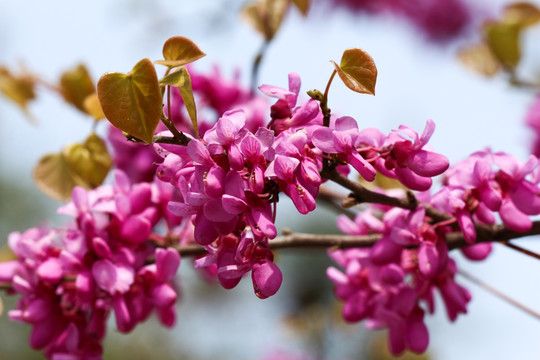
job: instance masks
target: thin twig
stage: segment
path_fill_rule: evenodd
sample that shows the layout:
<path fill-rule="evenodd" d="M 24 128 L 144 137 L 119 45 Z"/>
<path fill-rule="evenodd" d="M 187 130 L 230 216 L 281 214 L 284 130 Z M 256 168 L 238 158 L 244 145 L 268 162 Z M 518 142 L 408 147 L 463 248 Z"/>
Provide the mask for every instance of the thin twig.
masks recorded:
<path fill-rule="evenodd" d="M 461 269 L 457 271 L 459 274 L 471 282 L 510 304 L 514 306 L 528 314 L 540 320 L 540 313 L 539 313 L 520 303 L 514 299 L 505 294 L 486 283 L 467 272 Z"/>
<path fill-rule="evenodd" d="M 536 253 L 524 248 L 511 243 L 506 241 L 500 243 L 510 248 L 526 255 L 532 257 L 536 259 L 540 259 L 540 254 Z"/>

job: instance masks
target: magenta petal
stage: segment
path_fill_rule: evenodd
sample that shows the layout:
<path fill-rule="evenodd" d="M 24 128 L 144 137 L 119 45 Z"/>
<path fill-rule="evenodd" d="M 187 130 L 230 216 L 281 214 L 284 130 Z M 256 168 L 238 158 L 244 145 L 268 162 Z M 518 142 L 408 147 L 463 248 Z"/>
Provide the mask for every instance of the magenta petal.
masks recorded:
<path fill-rule="evenodd" d="M 413 153 L 411 157 L 409 158 L 407 166 L 414 172 L 419 175 L 425 177 L 431 177 L 436 176 L 441 174 L 448 169 L 449 165 L 449 159 L 443 155 L 436 153 L 424 150 L 420 150 Z"/>
<path fill-rule="evenodd" d="M 208 220 L 202 213 L 196 216 L 194 223 L 194 237 L 197 242 L 201 245 L 207 245 L 211 243 L 218 238 L 219 234 L 213 225 L 213 223 Z"/>
<path fill-rule="evenodd" d="M 226 194 L 224 194 L 222 198 L 222 205 L 225 211 L 231 214 L 240 214 L 247 211 L 249 208 L 247 203 L 243 200 L 239 198 Z"/>
<path fill-rule="evenodd" d="M 427 190 L 431 187 L 432 183 L 431 178 L 427 177 L 423 177 L 418 175 L 407 168 L 396 168 L 395 173 L 397 178 L 401 183 L 407 187 L 412 190 L 423 191 Z"/>
<path fill-rule="evenodd" d="M 520 181 L 522 182 L 517 183 L 514 191 L 510 195 L 513 202 L 518 209 L 524 213 L 528 215 L 536 215 L 540 214 L 540 195 L 537 187 L 530 183 L 525 181 Z"/>
<path fill-rule="evenodd" d="M 492 249 L 492 243 L 479 243 L 475 244 L 462 248 L 461 250 L 464 256 L 471 260 L 484 260 L 491 253 Z"/>
<path fill-rule="evenodd" d="M 158 281 L 162 282 L 167 281 L 173 278 L 177 272 L 181 261 L 179 252 L 172 248 L 163 249 L 157 248 L 155 253 L 156 261 L 157 277 Z"/>
<path fill-rule="evenodd" d="M 19 261 L 15 260 L 11 260 L 13 261 L 0 262 L 0 282 L 7 282 L 11 283 L 16 270 L 19 264 Z"/>
<path fill-rule="evenodd" d="M 476 239 L 476 232 L 474 224 L 471 216 L 469 212 L 463 211 L 458 211 L 456 215 L 458 223 L 463 233 L 465 241 L 469 244 L 475 243 Z"/>
<path fill-rule="evenodd" d="M 29 342 L 32 348 L 37 349 L 41 349 L 51 343 L 56 335 L 58 329 L 57 329 L 60 324 L 56 323 L 51 317 L 45 321 L 35 323 L 31 332 Z"/>
<path fill-rule="evenodd" d="M 253 266 L 252 275 L 252 279 L 255 292 L 256 296 L 262 299 L 268 298 L 270 296 L 274 295 L 279 289 L 281 285 L 282 281 L 282 274 L 278 266 L 269 260 L 265 260 L 261 263 L 257 263 Z"/>
<path fill-rule="evenodd" d="M 135 325 L 135 321 L 132 320 L 129 310 L 124 297 L 120 296 L 115 296 L 113 299 L 113 307 L 115 315 L 116 323 L 118 330 L 122 332 L 126 333 L 131 331 Z"/>
<path fill-rule="evenodd" d="M 58 258 L 50 258 L 44 262 L 37 268 L 36 272 L 39 278 L 44 281 L 52 283 L 56 283 L 59 282 L 63 274 L 61 262 Z"/>
<path fill-rule="evenodd" d="M 222 168 L 217 166 L 214 166 L 205 173 L 205 177 L 204 181 L 206 194 L 213 198 L 219 198 L 223 193 L 223 185 L 225 176 L 225 172 Z"/>
<path fill-rule="evenodd" d="M 251 214 L 259 230 L 266 236 L 270 239 L 276 238 L 277 233 L 276 228 L 272 220 L 272 213 L 260 208 L 252 208 Z"/>
<path fill-rule="evenodd" d="M 526 232 L 531 229 L 532 225 L 531 219 L 525 214 L 516 208 L 513 202 L 509 199 L 504 199 L 500 208 L 499 213 L 502 219 L 504 224 L 511 230 L 519 232 Z"/>
<path fill-rule="evenodd" d="M 51 310 L 51 303 L 43 299 L 37 298 L 39 299 L 32 300 L 26 309 L 23 314 L 24 320 L 31 323 L 36 323 L 42 320 L 50 314 Z"/>
<path fill-rule="evenodd" d="M 418 265 L 420 270 L 426 277 L 431 278 L 435 275 L 439 266 L 439 255 L 436 248 L 434 244 L 429 242 L 425 242 L 420 245 L 418 252 Z"/>
<path fill-rule="evenodd" d="M 165 326 L 170 328 L 175 325 L 176 319 L 176 313 L 174 304 L 172 305 L 167 307 L 161 308 L 156 309 L 157 315 L 159 319 L 160 322 Z"/>
<path fill-rule="evenodd" d="M 335 147 L 333 131 L 326 127 L 320 127 L 313 132 L 312 137 L 312 141 L 314 146 L 327 153 L 337 153 L 336 147 Z"/>
<path fill-rule="evenodd" d="M 156 286 L 152 288 L 150 294 L 154 302 L 157 307 L 166 307 L 170 306 L 176 302 L 177 296 L 176 291 L 168 284 L 164 283 Z"/>
<path fill-rule="evenodd" d="M 406 333 L 408 348 L 412 351 L 419 354 L 425 352 L 428 346 L 429 342 L 429 335 L 428 330 L 424 322 L 420 319 L 416 320 L 416 319 L 407 323 L 407 329 Z"/>
<path fill-rule="evenodd" d="M 206 202 L 203 208 L 204 212 L 204 216 L 209 220 L 215 222 L 225 222 L 229 221 L 237 215 L 227 211 L 224 207 L 221 199 L 215 199 Z"/>
<path fill-rule="evenodd" d="M 149 220 L 142 216 L 138 215 L 134 215 L 129 217 L 122 225 L 121 234 L 122 238 L 127 241 L 134 244 L 139 244 L 143 243 L 147 239 L 151 232 L 152 226 Z"/>
<path fill-rule="evenodd" d="M 391 262 L 399 261 L 403 247 L 394 242 L 390 237 L 385 236 L 375 243 L 375 244 L 372 248 L 370 254 L 371 259 L 374 264 L 380 265 L 387 264 Z"/>
<path fill-rule="evenodd" d="M 354 167 L 365 180 L 370 182 L 374 180 L 376 175 L 376 172 L 373 166 L 363 158 L 360 154 L 356 153 L 357 154 L 350 154 L 347 158 L 348 162 Z"/>

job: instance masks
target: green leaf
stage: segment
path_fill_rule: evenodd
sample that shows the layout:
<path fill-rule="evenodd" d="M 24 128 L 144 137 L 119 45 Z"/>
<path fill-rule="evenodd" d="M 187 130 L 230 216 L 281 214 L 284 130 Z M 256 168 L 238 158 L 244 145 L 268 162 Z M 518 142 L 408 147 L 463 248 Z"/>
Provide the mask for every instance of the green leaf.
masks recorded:
<path fill-rule="evenodd" d="M 60 80 L 60 87 L 62 95 L 67 102 L 73 105 L 82 112 L 86 112 L 84 106 L 84 101 L 87 97 L 95 92 L 95 86 L 85 66 L 81 64 L 74 69 L 63 73 Z"/>
<path fill-rule="evenodd" d="M 149 59 L 144 59 L 137 63 L 129 74 L 117 73 L 109 73 L 102 76 L 98 83 L 98 96 L 103 112 L 108 120 L 116 127 L 132 136 L 142 140 L 148 144 L 152 143 L 153 136 L 162 114 L 162 95 L 154 66 Z"/>
<path fill-rule="evenodd" d="M 63 153 L 71 169 L 86 183 L 85 187 L 90 188 L 94 188 L 102 184 L 108 173 L 112 165 L 112 160 L 105 144 L 101 138 L 95 134 L 91 134 L 83 144 L 76 144 L 68 146 L 64 149 Z"/>
<path fill-rule="evenodd" d="M 485 30 L 487 43 L 493 53 L 503 65 L 513 70 L 518 64 L 521 57 L 521 53 L 519 37 L 520 33 L 520 25 L 511 23 L 499 22 L 486 24 Z"/>
<path fill-rule="evenodd" d="M 195 61 L 205 56 L 206 54 L 200 50 L 200 48 L 190 39 L 180 36 L 176 36 L 168 39 L 164 44 L 162 52 L 165 60 L 161 60 L 155 61 L 155 63 L 167 66 L 172 68 L 185 65 Z"/>
<path fill-rule="evenodd" d="M 374 95 L 377 76 L 377 68 L 371 56 L 366 52 L 357 48 L 349 49 L 344 52 L 339 67 L 334 61 L 330 61 L 334 64 L 336 72 L 348 88 L 356 92 Z"/>
<path fill-rule="evenodd" d="M 4 67 L 0 67 L 0 90 L 5 96 L 16 104 L 28 115 L 28 103 L 36 97 L 34 89 L 34 80 L 29 76 L 24 75 L 17 77 L 11 74 L 9 70 Z"/>
<path fill-rule="evenodd" d="M 159 81 L 161 84 L 173 86 L 177 86 L 180 92 L 194 128 L 196 136 L 198 136 L 197 116 L 197 112 L 191 83 L 191 79 L 189 73 L 185 67 L 181 67 L 176 71 L 171 73 Z"/>
<path fill-rule="evenodd" d="M 501 64 L 488 45 L 482 42 L 482 43 L 477 44 L 465 47 L 458 52 L 458 56 L 461 62 L 469 68 L 489 77 L 494 76 L 501 68 Z"/>
<path fill-rule="evenodd" d="M 112 161 L 106 147 L 104 142 L 96 134 L 91 134 L 83 144 L 75 144 L 66 146 L 61 153 L 47 155 L 41 158 L 34 170 L 33 176 L 36 184 L 42 191 L 53 198 L 66 201 L 71 198 L 72 191 L 75 186 L 81 186 L 88 189 L 94 188 L 101 185 L 112 165 Z"/>
<path fill-rule="evenodd" d="M 279 29 L 290 4 L 290 0 L 260 0 L 249 4 L 248 4 L 242 8 L 241 13 L 242 17 L 257 31 L 263 36 L 267 42 L 273 39 Z"/>

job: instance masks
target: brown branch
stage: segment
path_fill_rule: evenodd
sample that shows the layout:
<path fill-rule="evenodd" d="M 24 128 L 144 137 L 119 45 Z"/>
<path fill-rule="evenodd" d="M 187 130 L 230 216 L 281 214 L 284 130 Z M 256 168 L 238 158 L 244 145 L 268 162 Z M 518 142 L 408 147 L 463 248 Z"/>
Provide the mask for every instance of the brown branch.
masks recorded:
<path fill-rule="evenodd" d="M 402 208 L 406 209 L 413 210 L 420 204 L 412 192 L 408 192 L 406 198 L 399 198 L 388 196 L 388 195 L 372 191 L 366 188 L 357 182 L 351 180 L 333 169 L 334 170 L 322 170 L 321 175 L 327 179 L 335 182 L 351 191 L 358 203 L 374 203 Z M 422 204 L 426 211 L 426 215 L 437 221 L 443 221 L 451 219 L 452 216 L 444 212 L 435 209 L 431 206 L 426 204 Z"/>
<path fill-rule="evenodd" d="M 338 212 L 347 216 L 352 219 L 356 216 L 356 213 L 352 211 L 347 208 L 342 206 L 343 202 L 347 200 L 348 197 L 338 193 L 331 190 L 326 187 L 320 187 L 318 195 L 316 199 L 318 201 L 320 201 Z"/>

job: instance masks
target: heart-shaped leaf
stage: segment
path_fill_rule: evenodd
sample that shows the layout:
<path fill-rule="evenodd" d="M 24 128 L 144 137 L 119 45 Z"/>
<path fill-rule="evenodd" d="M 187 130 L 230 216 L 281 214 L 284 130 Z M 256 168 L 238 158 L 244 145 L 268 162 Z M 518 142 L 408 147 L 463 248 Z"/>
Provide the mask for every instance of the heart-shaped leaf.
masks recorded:
<path fill-rule="evenodd" d="M 331 61 L 334 65 L 338 75 L 348 88 L 356 92 L 374 95 L 377 76 L 377 69 L 373 59 L 368 53 L 358 48 L 349 49 L 344 52 L 339 66 L 333 61 Z"/>
<path fill-rule="evenodd" d="M 72 191 L 75 186 L 81 186 L 88 189 L 97 187 L 101 184 L 107 175 L 112 163 L 111 159 L 104 142 L 96 134 L 91 134 L 83 144 L 75 144 L 66 146 L 61 153 L 47 155 L 41 158 L 34 170 L 33 178 L 36 184 L 44 193 L 56 199 L 65 201 L 70 199 Z"/>
<path fill-rule="evenodd" d="M 256 2 L 248 4 L 241 10 L 242 17 L 256 30 L 261 34 L 262 34 L 267 42 L 273 39 L 279 29 L 290 3 L 289 0 L 260 0 Z"/>
<path fill-rule="evenodd" d="M 532 26 L 540 21 L 540 9 L 533 4 L 526 2 L 519 2 L 517 3 L 513 3 L 505 7 L 503 14 L 503 22 L 517 24 L 518 26 L 525 27 Z"/>
<path fill-rule="evenodd" d="M 293 4 L 296 6 L 303 16 L 307 16 L 310 6 L 310 4 L 311 0 L 292 0 Z"/>
<path fill-rule="evenodd" d="M 189 73 L 185 67 L 181 67 L 176 71 L 172 72 L 162 79 L 160 81 L 161 84 L 173 86 L 177 86 L 180 92 L 194 128 L 196 136 L 198 136 L 197 113 L 193 91 L 191 83 L 191 79 Z"/>
<path fill-rule="evenodd" d="M 171 67 L 176 67 L 185 65 L 195 61 L 205 56 L 206 54 L 200 50 L 200 48 L 190 39 L 180 36 L 176 36 L 168 39 L 164 44 L 162 52 L 165 60 L 161 60 L 155 61 L 155 63 Z"/>
<path fill-rule="evenodd" d="M 98 83 L 98 96 L 101 107 L 107 119 L 116 127 L 132 136 L 151 144 L 153 136 L 162 114 L 162 95 L 154 66 L 149 59 L 144 59 L 137 63 L 129 74 L 117 73 L 109 73 L 102 76 Z"/>
<path fill-rule="evenodd" d="M 519 36 L 521 27 L 517 24 L 501 22 L 486 24 L 485 29 L 486 39 L 488 45 L 494 54 L 504 66 L 512 69 L 516 67 L 520 61 L 521 55 Z"/>
<path fill-rule="evenodd" d="M 96 121 L 103 119 L 105 116 L 102 109 L 100 104 L 99 101 L 97 93 L 92 93 L 84 99 L 83 104 L 86 113 L 93 117 Z"/>
<path fill-rule="evenodd" d="M 87 188 L 94 188 L 102 184 L 112 165 L 112 161 L 105 144 L 101 138 L 95 134 L 91 134 L 83 144 L 77 144 L 68 146 L 64 149 L 63 153 L 69 165 L 73 171 L 87 183 Z"/>
<path fill-rule="evenodd" d="M 41 158 L 34 170 L 33 177 L 35 182 L 39 189 L 49 196 L 57 200 L 66 201 L 70 199 L 72 190 L 76 186 L 84 186 L 86 185 L 84 181 L 72 171 L 63 153 L 56 154 L 49 154 Z"/>
<path fill-rule="evenodd" d="M 84 106 L 84 100 L 91 94 L 95 93 L 95 86 L 85 66 L 81 64 L 74 69 L 63 73 L 60 80 L 60 87 L 62 95 L 66 101 L 74 106 L 81 111 L 86 112 Z"/>
<path fill-rule="evenodd" d="M 24 75 L 17 77 L 11 74 L 9 70 L 4 67 L 0 67 L 0 91 L 8 98 L 15 103 L 28 115 L 28 103 L 36 97 L 34 89 L 34 82 L 32 78 Z"/>
<path fill-rule="evenodd" d="M 480 43 L 475 45 L 469 46 L 460 50 L 458 56 L 462 63 L 469 68 L 489 77 L 493 76 L 501 69 L 501 65 L 499 61 L 487 44 L 483 43 Z"/>

